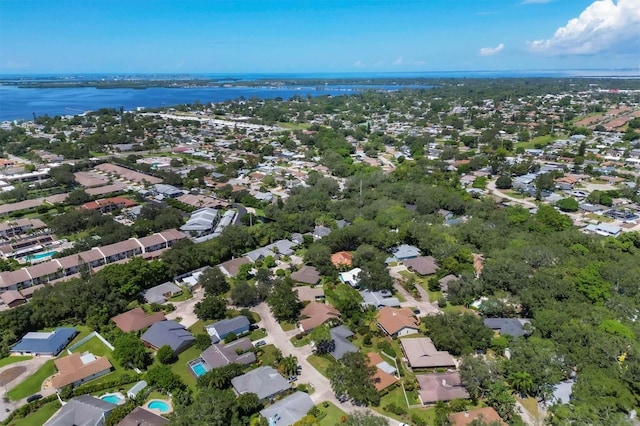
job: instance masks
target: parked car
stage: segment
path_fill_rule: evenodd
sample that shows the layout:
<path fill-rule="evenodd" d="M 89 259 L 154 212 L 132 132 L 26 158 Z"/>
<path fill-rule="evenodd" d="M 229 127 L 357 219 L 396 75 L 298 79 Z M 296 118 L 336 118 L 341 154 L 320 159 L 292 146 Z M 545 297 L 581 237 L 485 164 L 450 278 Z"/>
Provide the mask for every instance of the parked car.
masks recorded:
<path fill-rule="evenodd" d="M 27 404 L 28 403 L 38 400 L 42 398 L 42 395 L 38 394 L 36 394 L 29 396 L 26 400 Z"/>
<path fill-rule="evenodd" d="M 254 346 L 256 347 L 260 347 L 266 345 L 266 342 L 264 340 L 260 340 L 256 342 L 255 342 Z"/>
<path fill-rule="evenodd" d="M 290 376 L 288 379 L 289 383 L 293 382 L 299 379 L 298 378 L 297 376 Z"/>

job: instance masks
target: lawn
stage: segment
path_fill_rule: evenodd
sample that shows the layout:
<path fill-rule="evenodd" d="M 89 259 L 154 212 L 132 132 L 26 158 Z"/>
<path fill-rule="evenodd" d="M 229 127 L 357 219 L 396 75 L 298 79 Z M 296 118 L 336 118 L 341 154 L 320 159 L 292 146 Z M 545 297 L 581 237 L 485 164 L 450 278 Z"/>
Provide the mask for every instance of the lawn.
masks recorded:
<path fill-rule="evenodd" d="M 0 359 L 0 368 L 15 363 L 32 359 L 32 357 L 30 356 L 9 356 L 4 358 Z"/>
<path fill-rule="evenodd" d="M 42 406 L 41 408 L 25 417 L 12 423 L 12 426 L 40 426 L 44 424 L 48 419 L 52 417 L 55 412 L 61 407 L 60 402 L 56 400 Z"/>
<path fill-rule="evenodd" d="M 189 330 L 194 336 L 200 334 L 208 334 L 205 330 L 205 325 L 203 321 L 202 320 L 198 320 L 197 322 L 192 325 L 189 329 Z"/>
<path fill-rule="evenodd" d="M 516 399 L 520 402 L 531 415 L 536 418 L 539 416 L 539 411 L 538 403 L 536 399 L 531 397 L 523 399 L 517 397 Z"/>
<path fill-rule="evenodd" d="M 19 400 L 40 392 L 44 381 L 55 373 L 55 368 L 53 360 L 49 360 L 38 369 L 34 374 L 30 376 L 21 383 L 7 393 L 7 396 L 12 400 Z"/>
<path fill-rule="evenodd" d="M 189 292 L 186 288 L 182 287 L 181 286 L 182 291 L 181 294 L 168 298 L 168 302 L 181 302 L 192 298 L 193 297 L 191 292 Z"/>
<path fill-rule="evenodd" d="M 346 413 L 332 403 L 327 401 L 316 406 L 321 411 L 320 418 L 320 423 L 324 425 L 331 426 L 338 425 L 342 423 L 342 417 L 347 415 Z M 326 403 L 327 407 L 324 406 Z"/>
<path fill-rule="evenodd" d="M 402 387 L 398 387 L 382 397 L 380 405 L 377 407 L 372 407 L 374 411 L 384 415 L 406 423 L 412 424 L 410 419 L 412 415 L 416 415 L 422 418 L 429 424 L 433 424 L 435 417 L 435 409 L 413 408 L 409 409 L 406 401 Z M 390 404 L 395 404 L 396 406 L 404 408 L 407 412 L 407 414 L 400 416 L 385 410 L 384 407 Z"/>
<path fill-rule="evenodd" d="M 196 379 L 193 374 L 191 370 L 187 364 L 187 362 L 199 357 L 202 351 L 192 345 L 192 347 L 183 352 L 178 356 L 178 360 L 171 366 L 171 370 L 180 377 L 183 382 L 188 386 L 195 390 L 196 383 Z"/>
<path fill-rule="evenodd" d="M 276 362 L 276 354 L 277 348 L 273 344 L 269 344 L 261 347 L 258 355 L 258 359 L 259 365 L 266 366 L 274 366 L 275 368 Z"/>
<path fill-rule="evenodd" d="M 309 123 L 302 123 L 282 122 L 277 122 L 277 126 L 288 129 L 293 130 L 304 130 L 310 127 L 312 125 Z"/>
<path fill-rule="evenodd" d="M 267 334 L 265 330 L 261 328 L 251 332 L 249 335 L 250 340 L 253 341 L 259 340 L 265 337 L 266 337 Z"/>
<path fill-rule="evenodd" d="M 284 321 L 279 323 L 283 331 L 285 332 L 293 330 L 297 327 L 296 326 L 294 323 L 284 322 Z"/>
<path fill-rule="evenodd" d="M 295 336 L 290 339 L 290 340 L 294 347 L 301 347 L 305 346 L 311 342 L 309 333 L 298 340 Z"/>
<path fill-rule="evenodd" d="M 307 360 L 314 368 L 324 376 L 327 377 L 327 370 L 331 364 L 336 361 L 332 360 L 329 355 L 321 355 L 323 356 L 315 355 L 310 355 Z"/>

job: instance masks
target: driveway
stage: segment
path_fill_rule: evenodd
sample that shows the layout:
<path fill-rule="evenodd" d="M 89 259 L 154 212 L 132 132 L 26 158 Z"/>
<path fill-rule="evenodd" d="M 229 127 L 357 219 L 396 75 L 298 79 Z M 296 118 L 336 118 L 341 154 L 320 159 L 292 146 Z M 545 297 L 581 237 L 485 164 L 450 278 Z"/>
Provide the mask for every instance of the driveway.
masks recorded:
<path fill-rule="evenodd" d="M 177 308 L 172 312 L 166 315 L 166 319 L 174 320 L 179 317 L 181 318 L 180 322 L 185 328 L 189 328 L 198 321 L 198 319 L 194 312 L 194 308 L 195 304 L 202 300 L 204 296 L 204 291 L 201 287 L 192 292 L 193 297 L 187 300 L 180 302 L 171 302 Z"/>
<path fill-rule="evenodd" d="M 427 291 L 419 285 L 415 285 L 421 296 L 421 300 L 417 300 L 398 283 L 398 280 L 403 280 L 407 279 L 400 274 L 401 271 L 407 271 L 407 268 L 403 265 L 389 267 L 389 274 L 397 281 L 393 284 L 396 290 L 406 301 L 401 303 L 401 307 L 416 308 L 420 310 L 419 316 L 432 315 L 436 315 L 442 312 L 437 306 L 436 304 L 429 301 L 429 296 Z"/>
<path fill-rule="evenodd" d="M 14 379 L 7 383 L 0 384 L 0 422 L 7 418 L 10 413 L 6 411 L 7 407 L 11 412 L 26 403 L 26 399 L 15 401 L 4 401 L 4 397 L 6 393 L 18 385 L 28 377 L 32 375 L 46 362 L 54 358 L 46 357 L 34 357 L 33 359 L 17 362 L 0 368 L 0 373 L 11 369 L 15 367 L 24 367 L 27 369 Z M 44 397 L 52 393 L 48 388 L 46 393 L 41 393 Z"/>
<path fill-rule="evenodd" d="M 298 358 L 298 363 L 302 368 L 298 380 L 299 383 L 307 383 L 313 386 L 315 392 L 310 396 L 316 405 L 326 401 L 330 401 L 348 414 L 356 412 L 370 411 L 365 407 L 361 407 L 355 406 L 349 402 L 343 403 L 337 400 L 331 388 L 330 381 L 314 368 L 306 359 L 312 353 L 310 345 L 299 348 L 294 347 L 289 339 L 299 332 L 298 329 L 287 332 L 284 332 L 273 316 L 267 304 L 262 303 L 251 309 L 260 315 L 261 319 L 258 325 L 264 328 L 268 334 L 264 339 L 266 343 L 272 344 L 282 352 L 283 356 L 293 355 Z M 385 417 L 392 426 L 399 422 L 390 418 Z M 379 416 L 380 414 L 374 413 Z"/>

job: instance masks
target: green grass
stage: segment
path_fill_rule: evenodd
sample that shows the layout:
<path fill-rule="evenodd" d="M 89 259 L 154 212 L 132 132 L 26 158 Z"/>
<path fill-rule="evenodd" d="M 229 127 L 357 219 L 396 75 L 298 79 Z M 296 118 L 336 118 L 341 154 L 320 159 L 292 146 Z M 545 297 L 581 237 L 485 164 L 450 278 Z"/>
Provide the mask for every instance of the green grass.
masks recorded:
<path fill-rule="evenodd" d="M 284 321 L 279 323 L 283 331 L 287 332 L 288 331 L 294 330 L 296 327 L 295 323 L 285 322 Z"/>
<path fill-rule="evenodd" d="M 518 397 L 516 398 L 532 416 L 537 418 L 539 415 L 539 408 L 538 403 L 536 399 L 531 397 L 523 399 Z"/>
<path fill-rule="evenodd" d="M 34 357 L 30 356 L 9 356 L 4 358 L 0 359 L 0 368 L 15 363 L 32 359 Z"/>
<path fill-rule="evenodd" d="M 382 397 L 380 405 L 377 407 L 372 407 L 374 411 L 397 420 L 410 424 L 412 423 L 410 419 L 412 415 L 418 416 L 425 420 L 429 424 L 434 424 L 435 416 L 435 409 L 414 408 L 410 409 L 408 408 L 402 387 L 397 387 Z M 390 404 L 394 404 L 407 410 L 407 414 L 400 416 L 385 410 L 384 407 Z"/>
<path fill-rule="evenodd" d="M 135 372 L 123 366 L 114 358 L 111 350 L 100 340 L 96 336 L 74 350 L 75 353 L 90 352 L 94 355 L 107 357 L 107 358 L 111 363 L 114 368 L 112 372 L 97 379 L 86 382 L 92 385 L 115 380 L 126 374 L 135 374 Z"/>
<path fill-rule="evenodd" d="M 562 139 L 567 136 L 563 134 L 559 134 L 557 135 L 549 135 L 534 137 L 530 141 L 524 142 L 519 142 L 515 144 L 515 147 L 521 147 L 525 149 L 530 149 L 535 148 L 536 143 L 537 144 L 545 146 L 550 144 L 554 141 L 558 139 Z"/>
<path fill-rule="evenodd" d="M 307 360 L 314 368 L 324 376 L 327 377 L 327 370 L 331 364 L 335 362 L 329 355 L 310 355 Z"/>
<path fill-rule="evenodd" d="M 50 418 L 54 415 L 61 406 L 59 402 L 56 400 L 51 402 L 44 405 L 38 410 L 21 419 L 10 424 L 13 426 L 40 426 L 44 424 Z"/>
<path fill-rule="evenodd" d="M 44 381 L 55 373 L 55 368 L 53 360 L 49 360 L 44 364 L 33 374 L 7 393 L 7 396 L 12 400 L 19 400 L 40 392 Z"/>
<path fill-rule="evenodd" d="M 112 356 L 112 352 L 101 340 L 96 337 L 93 337 L 83 344 L 72 351 L 75 353 L 91 352 L 93 355 L 100 356 L 105 356 L 110 358 Z"/>
<path fill-rule="evenodd" d="M 190 292 L 185 288 L 181 287 L 182 289 L 182 293 L 178 295 L 169 298 L 167 302 L 181 302 L 192 298 L 193 297 L 191 292 Z"/>
<path fill-rule="evenodd" d="M 252 342 L 253 341 L 259 340 L 265 337 L 266 337 L 267 334 L 265 330 L 263 329 L 258 329 L 253 331 L 249 334 L 249 337 Z"/>
<path fill-rule="evenodd" d="M 261 347 L 258 356 L 258 361 L 260 365 L 265 366 L 274 366 L 275 368 L 276 362 L 276 354 L 277 348 L 273 344 L 269 344 Z"/>
<path fill-rule="evenodd" d="M 342 417 L 347 415 L 346 413 L 332 403 L 328 401 L 325 402 L 318 405 L 317 406 L 321 413 L 322 418 L 320 422 L 322 425 L 333 426 L 338 425 L 342 423 Z M 325 404 L 328 404 L 328 406 L 324 407 Z"/>
<path fill-rule="evenodd" d="M 195 323 L 190 327 L 189 326 L 189 330 L 193 335 L 204 334 L 208 334 L 205 329 L 205 325 L 203 321 L 199 320 Z"/>
<path fill-rule="evenodd" d="M 311 342 L 310 336 L 308 334 L 299 339 L 298 340 L 295 336 L 290 339 L 290 340 L 294 347 L 301 347 L 305 346 Z"/>
<path fill-rule="evenodd" d="M 184 383 L 195 391 L 196 389 L 196 379 L 192 373 L 191 370 L 187 364 L 187 362 L 192 360 L 200 356 L 201 352 L 199 349 L 194 346 L 183 352 L 178 356 L 178 360 L 171 366 L 171 370 L 181 378 Z"/>
<path fill-rule="evenodd" d="M 302 123 L 282 122 L 277 122 L 276 125 L 280 127 L 292 130 L 303 130 L 308 128 L 312 125 L 309 123 Z"/>

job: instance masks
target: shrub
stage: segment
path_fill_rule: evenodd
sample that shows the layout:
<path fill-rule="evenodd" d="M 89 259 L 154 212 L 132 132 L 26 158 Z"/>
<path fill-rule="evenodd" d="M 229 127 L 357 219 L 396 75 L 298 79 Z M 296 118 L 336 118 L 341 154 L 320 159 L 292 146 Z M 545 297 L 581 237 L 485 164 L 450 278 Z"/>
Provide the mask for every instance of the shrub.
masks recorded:
<path fill-rule="evenodd" d="M 426 426 L 428 425 L 427 421 L 422 418 L 418 415 L 416 414 L 412 414 L 411 416 L 411 420 L 414 425 L 419 426 Z"/>
<path fill-rule="evenodd" d="M 388 355 L 392 357 L 396 357 L 396 353 L 395 351 L 389 342 L 385 340 L 381 341 L 377 344 L 377 349 L 383 351 Z"/>
<path fill-rule="evenodd" d="M 385 410 L 399 416 L 406 414 L 406 410 L 402 407 L 399 406 L 394 403 L 392 403 L 385 406 L 384 409 Z"/>

